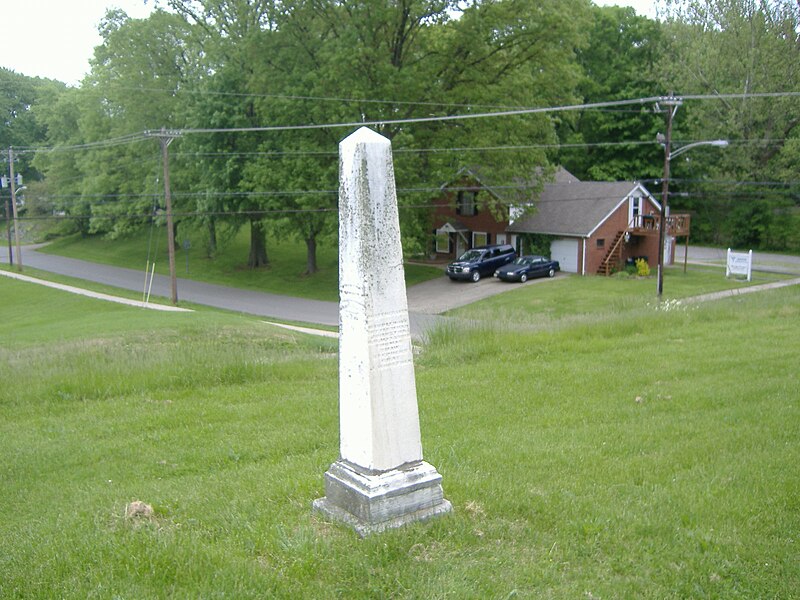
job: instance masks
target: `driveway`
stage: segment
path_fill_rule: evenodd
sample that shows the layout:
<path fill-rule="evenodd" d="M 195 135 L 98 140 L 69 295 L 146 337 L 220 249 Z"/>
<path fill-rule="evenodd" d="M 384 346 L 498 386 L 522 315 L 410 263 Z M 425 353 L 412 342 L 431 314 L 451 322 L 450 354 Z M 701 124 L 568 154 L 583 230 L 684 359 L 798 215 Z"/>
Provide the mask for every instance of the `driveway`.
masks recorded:
<path fill-rule="evenodd" d="M 442 277 L 417 284 L 407 290 L 409 311 L 427 314 L 440 314 L 452 309 L 467 305 L 486 298 L 524 286 L 537 285 L 551 280 L 547 278 L 532 279 L 524 283 L 506 283 L 492 277 L 483 278 L 477 284 L 470 281 L 452 281 L 443 274 Z M 560 273 L 555 277 L 563 277 L 568 276 Z"/>

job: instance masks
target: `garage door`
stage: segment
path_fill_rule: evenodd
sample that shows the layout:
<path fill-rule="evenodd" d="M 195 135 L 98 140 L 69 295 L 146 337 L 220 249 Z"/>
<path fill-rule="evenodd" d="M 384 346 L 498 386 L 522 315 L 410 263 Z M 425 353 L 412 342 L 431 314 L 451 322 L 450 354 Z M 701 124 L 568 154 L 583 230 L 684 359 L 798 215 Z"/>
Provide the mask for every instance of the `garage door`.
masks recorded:
<path fill-rule="evenodd" d="M 551 259 L 556 260 L 560 263 L 560 267 L 562 271 L 574 273 L 578 272 L 579 241 L 575 239 L 559 239 L 551 241 Z"/>

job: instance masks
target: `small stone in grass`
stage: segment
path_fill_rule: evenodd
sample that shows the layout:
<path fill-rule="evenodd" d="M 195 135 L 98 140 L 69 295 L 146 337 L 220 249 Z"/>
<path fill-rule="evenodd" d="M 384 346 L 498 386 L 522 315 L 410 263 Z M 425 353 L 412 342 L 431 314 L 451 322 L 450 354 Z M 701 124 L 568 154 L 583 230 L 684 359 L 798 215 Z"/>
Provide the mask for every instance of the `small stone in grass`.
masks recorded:
<path fill-rule="evenodd" d="M 146 519 L 152 518 L 154 514 L 152 506 L 142 501 L 135 500 L 126 505 L 125 514 L 126 518 L 135 519 L 139 518 Z"/>

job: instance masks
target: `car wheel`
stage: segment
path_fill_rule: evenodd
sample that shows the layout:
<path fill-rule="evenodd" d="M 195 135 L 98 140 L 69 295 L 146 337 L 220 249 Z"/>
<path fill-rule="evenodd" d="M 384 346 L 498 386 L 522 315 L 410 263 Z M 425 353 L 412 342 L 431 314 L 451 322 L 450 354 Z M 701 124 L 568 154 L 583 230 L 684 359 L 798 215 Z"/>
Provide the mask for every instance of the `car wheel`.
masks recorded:
<path fill-rule="evenodd" d="M 548 273 L 548 277 L 552 278 L 553 277 L 555 276 L 555 269 L 551 268 Z"/>
<path fill-rule="evenodd" d="M 520 281 L 521 283 L 525 283 L 527 280 L 528 279 L 527 274 L 525 274 L 523 273 L 520 277 Z"/>
<path fill-rule="evenodd" d="M 479 271 L 474 271 L 472 274 L 471 278 L 473 282 L 477 282 L 480 280 L 481 276 Z"/>

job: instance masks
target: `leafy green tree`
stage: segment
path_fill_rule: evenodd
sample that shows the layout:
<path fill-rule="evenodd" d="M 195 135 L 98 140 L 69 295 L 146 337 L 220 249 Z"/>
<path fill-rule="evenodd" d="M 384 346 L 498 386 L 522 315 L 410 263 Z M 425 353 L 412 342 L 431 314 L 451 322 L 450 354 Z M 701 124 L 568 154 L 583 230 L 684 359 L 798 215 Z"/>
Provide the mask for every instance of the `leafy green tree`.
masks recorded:
<path fill-rule="evenodd" d="M 574 63 L 574 48 L 580 44 L 588 3 L 580 1 L 560 2 L 518 0 L 475 4 L 464 10 L 458 19 L 451 18 L 457 2 L 406 0 L 374 3 L 366 11 L 360 2 L 287 1 L 276 20 L 276 30 L 261 34 L 253 61 L 258 63 L 251 89 L 264 93 L 257 110 L 276 124 L 357 122 L 379 122 L 378 131 L 393 141 L 403 237 L 407 252 L 423 252 L 429 240 L 428 211 L 416 207 L 428 205 L 442 183 L 452 180 L 463 166 L 481 166 L 500 185 L 515 187 L 529 196 L 529 176 L 547 161 L 546 152 L 531 147 L 556 141 L 553 119 L 542 115 L 421 123 L 391 123 L 401 119 L 490 111 L 570 101 L 578 73 Z M 279 167 L 263 165 L 259 183 L 280 190 L 314 190 L 335 184 L 335 157 L 325 156 L 349 130 L 320 130 L 272 137 L 263 147 L 268 150 L 285 149 L 293 152 L 281 159 Z M 330 197 L 319 193 L 278 199 L 282 206 L 293 209 L 282 218 L 282 229 L 304 239 L 309 249 L 308 270 L 313 272 L 315 237 L 330 230 L 335 218 Z M 511 145 L 527 147 L 523 152 L 500 152 L 488 149 Z"/>
<path fill-rule="evenodd" d="M 38 106 L 46 103 L 66 87 L 58 82 L 46 79 L 28 77 L 0 67 L 0 118 L 2 122 L 0 129 L 0 155 L 6 170 L 3 174 L 8 175 L 7 166 L 8 148 L 13 147 L 18 150 L 14 153 L 15 163 L 15 173 L 21 174 L 26 185 L 41 178 L 32 161 L 33 155 L 30 149 L 45 143 L 47 132 L 45 123 L 37 115 Z"/>
<path fill-rule="evenodd" d="M 249 86 L 255 67 L 247 50 L 262 31 L 271 31 L 279 3 L 265 0 L 169 0 L 165 3 L 186 21 L 201 31 L 197 38 L 207 64 L 206 71 L 197 81 L 194 98 L 188 106 L 188 114 L 193 121 L 203 123 L 206 128 L 221 129 L 258 127 L 260 120 Z M 250 159 L 246 157 L 256 151 L 257 139 L 249 134 L 221 132 L 192 137 L 184 142 L 185 149 L 198 157 L 191 170 L 194 176 L 193 188 L 200 191 L 211 189 L 225 190 L 226 194 L 215 196 L 204 196 L 203 209 L 215 213 L 234 213 L 238 216 L 228 219 L 232 227 L 238 228 L 248 222 L 250 227 L 250 247 L 247 264 L 252 268 L 269 266 L 266 242 L 267 224 L 264 217 L 264 208 L 258 196 L 251 194 L 242 178 Z M 215 246 L 217 218 L 207 215 L 200 218 L 208 228 L 210 245 Z"/>
<path fill-rule="evenodd" d="M 527 199 L 537 184 L 530 176 L 556 155 L 541 148 L 556 142 L 557 115 L 533 114 L 457 121 L 401 123 L 393 121 L 571 103 L 580 74 L 574 53 L 585 44 L 590 4 L 587 0 L 504 0 L 463 4 L 454 0 L 383 0 L 366 5 L 357 0 L 165 0 L 172 13 L 157 10 L 149 19 L 136 21 L 117 11 L 109 13 L 101 28 L 104 42 L 96 51 L 92 71 L 81 89 L 63 94 L 43 114 L 50 126 L 50 143 L 75 146 L 116 138 L 127 143 L 93 146 L 40 158 L 53 180 L 69 181 L 85 206 L 79 211 L 91 216 L 85 231 L 120 234 L 144 220 L 159 189 L 160 157 L 155 142 L 128 143 L 127 134 L 161 127 L 203 129 L 257 129 L 261 126 L 379 122 L 378 130 L 393 141 L 404 240 L 409 252 L 423 252 L 430 238 L 428 205 L 442 184 L 453 179 L 462 167 L 479 167 L 495 184 Z M 195 218 L 207 228 L 210 248 L 214 247 L 219 216 L 233 213 L 226 223 L 231 230 L 251 225 L 250 266 L 268 265 L 265 233 L 301 238 L 307 245 L 306 273 L 316 271 L 316 246 L 336 235 L 336 143 L 351 131 L 340 127 L 275 132 L 237 131 L 193 132 L 172 146 L 174 196 L 182 213 L 203 213 Z M 491 210 L 508 210 L 502 201 Z"/>
<path fill-rule="evenodd" d="M 787 250 L 791 237 L 786 234 L 786 226 L 798 204 L 796 194 L 792 200 L 788 184 L 797 177 L 785 168 L 799 160 L 797 140 L 800 134 L 800 58 L 800 4 L 787 0 L 764 2 L 749 0 L 688 0 L 665 2 L 669 37 L 668 51 L 661 65 L 661 71 L 671 87 L 682 94 L 709 95 L 711 99 L 685 102 L 677 127 L 684 140 L 728 139 L 731 145 L 725 150 L 697 152 L 675 166 L 674 177 L 687 180 L 679 190 L 689 195 L 674 197 L 673 207 L 695 210 L 697 223 L 708 241 Z"/>
<path fill-rule="evenodd" d="M 69 195 L 61 194 L 63 201 L 61 208 L 68 213 L 80 213 L 79 223 L 89 222 L 82 230 L 87 233 L 106 233 L 112 236 L 122 235 L 145 222 L 153 212 L 156 196 L 161 194 L 161 156 L 158 144 L 139 135 L 146 130 L 164 126 L 172 128 L 181 126 L 181 101 L 179 94 L 199 63 L 199 54 L 185 41 L 191 37 L 186 22 L 174 14 L 158 10 L 146 19 L 130 19 L 122 10 L 110 10 L 98 27 L 104 42 L 95 49 L 91 71 L 78 90 L 69 90 L 40 113 L 47 125 L 49 143 L 60 148 L 38 159 L 50 180 L 68 183 Z"/>
<path fill-rule="evenodd" d="M 63 233 L 79 232 L 83 235 L 89 234 L 92 208 L 95 198 L 83 197 L 80 154 L 74 151 L 59 149 L 58 145 L 74 146 L 83 144 L 85 139 L 80 127 L 82 108 L 82 91 L 77 88 L 66 88 L 59 92 L 49 96 L 47 100 L 37 104 L 34 110 L 38 118 L 46 128 L 46 138 L 37 145 L 53 146 L 53 148 L 36 152 L 33 163 L 37 170 L 44 174 L 43 191 L 51 200 L 53 209 L 65 215 Z"/>
<path fill-rule="evenodd" d="M 573 119 L 565 119 L 559 131 L 566 148 L 561 154 L 561 163 L 580 179 L 601 181 L 640 180 L 661 176 L 664 153 L 656 143 L 657 132 L 663 129 L 663 117 L 655 113 L 651 105 L 584 110 Z M 584 72 L 578 90 L 585 103 L 632 99 L 657 95 L 664 92 L 654 70 L 663 50 L 662 27 L 659 22 L 635 14 L 633 8 L 614 6 L 602 7 L 592 7 L 592 24 L 589 31 L 588 44 L 578 52 L 578 61 Z M 618 146 L 623 141 L 633 142 L 628 146 Z M 573 143 L 580 147 L 571 149 Z"/>

